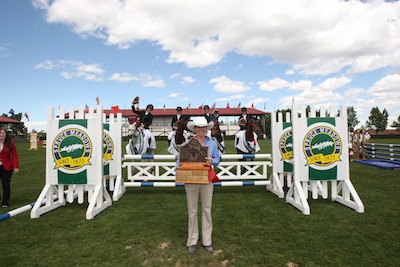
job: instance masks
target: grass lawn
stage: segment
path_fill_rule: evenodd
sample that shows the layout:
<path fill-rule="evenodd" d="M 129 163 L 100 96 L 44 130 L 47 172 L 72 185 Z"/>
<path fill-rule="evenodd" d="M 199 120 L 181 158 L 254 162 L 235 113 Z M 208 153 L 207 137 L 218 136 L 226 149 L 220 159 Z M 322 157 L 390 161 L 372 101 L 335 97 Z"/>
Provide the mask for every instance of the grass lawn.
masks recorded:
<path fill-rule="evenodd" d="M 187 234 L 187 212 L 184 188 L 129 188 L 121 199 L 89 221 L 85 219 L 87 203 L 80 205 L 75 202 L 45 214 L 37 219 L 30 219 L 30 211 L 0 222 L 0 266 L 280 266 L 400 266 L 400 201 L 398 195 L 400 191 L 400 171 L 387 170 L 362 164 L 350 162 L 351 179 L 365 207 L 365 212 L 361 214 L 349 208 L 328 199 L 309 200 L 312 215 L 306 216 L 292 206 L 268 191 L 263 186 L 253 187 L 215 187 L 213 206 L 213 244 L 215 252 L 209 255 L 199 245 L 196 254 L 188 254 L 185 246 Z M 13 176 L 10 209 L 1 209 L 2 213 L 36 201 L 45 183 L 45 150 L 28 151 L 29 145 L 20 143 L 17 147 L 20 157 L 20 172 Z M 261 140 L 261 153 L 270 153 L 272 148 L 269 140 Z M 166 141 L 158 141 L 156 154 L 166 154 Z M 370 140 L 376 143 L 400 143 L 398 140 Z M 232 140 L 227 142 L 228 153 L 234 153 Z"/>

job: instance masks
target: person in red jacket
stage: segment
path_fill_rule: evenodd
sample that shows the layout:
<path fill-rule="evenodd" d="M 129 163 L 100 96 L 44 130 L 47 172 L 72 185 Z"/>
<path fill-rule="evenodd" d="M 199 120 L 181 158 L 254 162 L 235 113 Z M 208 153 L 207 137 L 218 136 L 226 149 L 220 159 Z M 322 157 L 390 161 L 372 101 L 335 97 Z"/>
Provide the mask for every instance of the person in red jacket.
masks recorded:
<path fill-rule="evenodd" d="M 2 207 L 7 208 L 9 204 L 10 194 L 10 187 L 11 177 L 13 173 L 17 173 L 19 171 L 18 166 L 18 156 L 15 145 L 11 139 L 4 126 L 0 126 L 0 178 L 2 181 L 3 196 L 2 199 Z"/>

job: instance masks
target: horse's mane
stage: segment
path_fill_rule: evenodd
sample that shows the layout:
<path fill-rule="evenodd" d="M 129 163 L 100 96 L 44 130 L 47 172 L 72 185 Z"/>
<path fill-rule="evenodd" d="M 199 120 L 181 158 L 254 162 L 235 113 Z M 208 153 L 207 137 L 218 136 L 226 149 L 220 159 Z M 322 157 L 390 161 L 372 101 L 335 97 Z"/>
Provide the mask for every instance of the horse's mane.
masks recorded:
<path fill-rule="evenodd" d="M 215 121 L 214 124 L 213 128 L 211 130 L 211 135 L 217 139 L 219 141 L 217 142 L 222 142 L 223 140 L 222 134 L 220 129 L 218 121 Z"/>
<path fill-rule="evenodd" d="M 258 131 L 259 129 L 258 122 L 256 120 L 252 119 L 251 119 L 246 122 L 246 140 L 249 141 L 254 141 L 254 135 L 253 133 Z"/>
<path fill-rule="evenodd" d="M 187 121 L 185 120 L 177 120 L 174 126 L 177 126 L 175 137 L 175 141 L 178 146 L 184 142 L 185 142 L 184 131 L 184 130 L 188 130 L 187 125 Z"/>

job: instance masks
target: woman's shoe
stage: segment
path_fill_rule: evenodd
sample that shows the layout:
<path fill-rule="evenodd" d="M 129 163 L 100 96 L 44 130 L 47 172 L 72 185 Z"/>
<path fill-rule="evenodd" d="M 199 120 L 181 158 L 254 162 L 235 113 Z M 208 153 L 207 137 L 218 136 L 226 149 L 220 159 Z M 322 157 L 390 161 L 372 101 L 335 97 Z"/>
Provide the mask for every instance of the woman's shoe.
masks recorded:
<path fill-rule="evenodd" d="M 196 245 L 190 245 L 192 246 L 188 246 L 188 252 L 191 253 L 195 253 L 196 251 Z"/>
<path fill-rule="evenodd" d="M 205 250 L 209 253 L 213 253 L 213 248 L 210 244 L 210 246 L 204 246 Z"/>

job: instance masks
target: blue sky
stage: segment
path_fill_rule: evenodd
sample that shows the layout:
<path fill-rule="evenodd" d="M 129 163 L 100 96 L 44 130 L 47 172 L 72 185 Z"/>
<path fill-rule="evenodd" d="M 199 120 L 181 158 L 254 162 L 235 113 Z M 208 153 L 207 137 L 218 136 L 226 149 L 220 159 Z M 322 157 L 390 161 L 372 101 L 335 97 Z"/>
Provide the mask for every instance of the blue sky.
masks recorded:
<path fill-rule="evenodd" d="M 118 0 L 1 0 L 0 5 L 0 83 L 2 95 L 0 114 L 7 113 L 12 108 L 16 112 L 28 113 L 30 121 L 22 118 L 29 130 L 46 130 L 47 108 L 95 106 L 97 95 L 105 109 L 114 105 L 129 108 L 133 98 L 138 95 L 141 99 L 141 108 L 150 102 L 157 108 L 207 104 L 221 107 L 242 105 L 268 111 L 291 107 L 292 99 L 300 105 L 321 106 L 353 106 L 362 125 L 367 120 L 371 109 L 376 106 L 389 111 L 389 126 L 400 114 L 400 2 L 312 0 L 306 1 L 289 0 L 275 1 L 253 0 L 239 1 L 221 0 L 194 0 L 182 1 L 148 0 L 144 1 Z"/>

